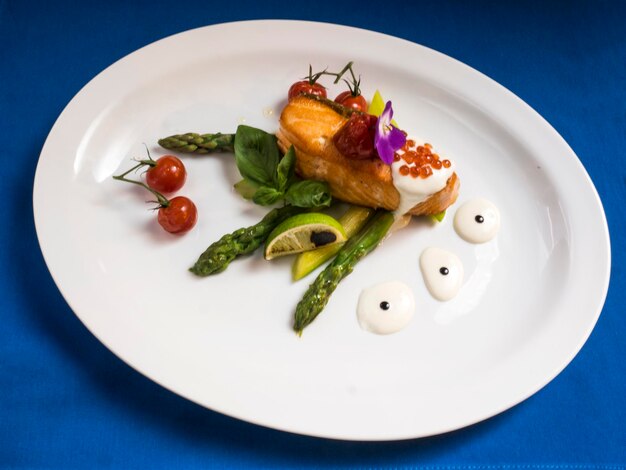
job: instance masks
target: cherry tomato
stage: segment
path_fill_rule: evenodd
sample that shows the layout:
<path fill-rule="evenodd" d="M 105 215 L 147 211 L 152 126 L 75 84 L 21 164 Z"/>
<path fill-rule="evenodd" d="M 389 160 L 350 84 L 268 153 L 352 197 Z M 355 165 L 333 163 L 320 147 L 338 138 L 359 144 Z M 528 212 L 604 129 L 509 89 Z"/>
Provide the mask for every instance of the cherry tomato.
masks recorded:
<path fill-rule="evenodd" d="M 301 94 L 306 93 L 318 96 L 325 98 L 327 97 L 326 89 L 321 84 L 315 83 L 311 84 L 308 80 L 302 80 L 294 83 L 290 88 L 288 94 L 288 100 L 291 101 L 295 97 Z"/>
<path fill-rule="evenodd" d="M 146 173 L 146 181 L 149 187 L 161 193 L 171 193 L 177 191 L 184 185 L 187 176 L 185 167 L 180 159 L 172 155 L 167 155 L 157 159 L 155 165 L 150 167 Z"/>
<path fill-rule="evenodd" d="M 354 96 L 350 90 L 341 93 L 335 98 L 335 102 L 339 103 L 346 107 L 360 111 L 367 112 L 368 107 L 366 99 L 361 94 Z"/>
<path fill-rule="evenodd" d="M 188 231 L 195 226 L 197 219 L 197 209 L 194 203 L 188 198 L 184 196 L 178 196 L 168 201 L 168 205 L 160 208 L 158 212 L 158 223 L 167 231 L 171 233 L 183 233 Z"/>
<path fill-rule="evenodd" d="M 334 136 L 333 141 L 338 151 L 345 156 L 352 159 L 365 159 L 375 157 L 376 153 L 374 142 L 375 134 L 375 128 L 377 121 L 377 117 L 363 113 L 354 113 L 346 123 Z"/>

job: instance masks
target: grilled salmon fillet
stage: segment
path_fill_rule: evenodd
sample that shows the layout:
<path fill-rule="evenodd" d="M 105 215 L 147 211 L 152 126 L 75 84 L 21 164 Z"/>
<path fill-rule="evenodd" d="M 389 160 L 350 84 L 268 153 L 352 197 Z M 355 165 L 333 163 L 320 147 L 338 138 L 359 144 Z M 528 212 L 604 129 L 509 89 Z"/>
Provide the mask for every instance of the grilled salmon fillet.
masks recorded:
<path fill-rule="evenodd" d="M 382 208 L 392 211 L 398 208 L 401 196 L 393 184 L 391 168 L 378 158 L 359 160 L 347 158 L 338 151 L 333 142 L 333 137 L 344 125 L 353 111 L 328 101 L 301 95 L 288 102 L 281 114 L 277 136 L 279 146 L 284 153 L 293 145 L 296 153 L 296 173 L 303 178 L 328 182 L 334 198 L 358 205 L 375 208 Z M 442 190 L 432 195 L 408 211 L 412 215 L 433 215 L 443 211 L 456 201 L 460 184 L 457 176 L 454 172 Z"/>

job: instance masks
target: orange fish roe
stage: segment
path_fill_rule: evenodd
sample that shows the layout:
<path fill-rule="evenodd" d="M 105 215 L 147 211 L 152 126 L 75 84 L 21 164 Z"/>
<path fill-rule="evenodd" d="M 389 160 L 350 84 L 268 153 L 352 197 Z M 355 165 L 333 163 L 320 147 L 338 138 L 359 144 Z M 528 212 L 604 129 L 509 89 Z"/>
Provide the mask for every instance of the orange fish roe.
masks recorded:
<path fill-rule="evenodd" d="M 425 166 L 421 168 L 420 175 L 421 178 L 426 178 L 431 175 L 432 175 L 432 168 L 429 166 Z"/>
<path fill-rule="evenodd" d="M 432 175 L 434 170 L 440 170 L 443 168 L 451 168 L 451 161 L 446 159 L 441 160 L 439 155 L 432 152 L 432 146 L 429 142 L 416 147 L 416 143 L 413 139 L 408 139 L 402 148 L 403 154 L 394 154 L 394 162 L 402 162 L 407 163 L 401 165 L 398 172 L 403 176 L 409 175 L 413 178 L 420 178 L 425 179 Z"/>

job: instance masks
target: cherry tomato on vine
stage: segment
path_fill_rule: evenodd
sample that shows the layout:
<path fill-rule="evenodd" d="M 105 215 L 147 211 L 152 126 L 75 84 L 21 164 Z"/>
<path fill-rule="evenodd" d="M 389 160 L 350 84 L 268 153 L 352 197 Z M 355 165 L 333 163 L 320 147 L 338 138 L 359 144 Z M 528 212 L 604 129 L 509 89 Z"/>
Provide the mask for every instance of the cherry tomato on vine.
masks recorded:
<path fill-rule="evenodd" d="M 159 158 L 153 163 L 149 163 L 150 168 L 146 171 L 146 181 L 149 187 L 159 192 L 166 193 L 172 193 L 181 189 L 185 182 L 187 175 L 185 167 L 180 159 L 172 155 L 166 155 Z"/>
<path fill-rule="evenodd" d="M 183 233 L 188 231 L 195 226 L 197 219 L 197 209 L 194 203 L 188 198 L 184 196 L 178 196 L 171 199 L 166 206 L 162 206 L 158 211 L 158 223 L 167 231 L 171 233 Z"/>
<path fill-rule="evenodd" d="M 367 102 L 363 95 L 359 94 L 355 96 L 352 91 L 348 90 L 341 93 L 335 98 L 335 102 L 336 102 L 346 107 L 360 111 L 367 112 L 368 107 Z"/>
<path fill-rule="evenodd" d="M 290 101 L 297 96 L 301 94 L 306 93 L 326 98 L 327 96 L 325 87 L 320 84 L 316 83 L 311 83 L 308 79 L 306 80 L 298 81 L 291 85 L 288 94 L 288 100 Z"/>

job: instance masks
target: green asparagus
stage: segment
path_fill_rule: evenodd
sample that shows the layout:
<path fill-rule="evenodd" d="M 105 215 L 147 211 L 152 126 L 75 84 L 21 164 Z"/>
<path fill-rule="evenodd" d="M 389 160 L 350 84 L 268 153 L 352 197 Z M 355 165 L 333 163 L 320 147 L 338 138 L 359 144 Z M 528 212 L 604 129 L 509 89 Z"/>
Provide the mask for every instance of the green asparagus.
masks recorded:
<path fill-rule="evenodd" d="M 207 276 L 223 272 L 236 257 L 251 253 L 264 243 L 272 230 L 283 221 L 292 216 L 302 212 L 307 209 L 287 205 L 283 207 L 273 209 L 258 224 L 248 227 L 239 229 L 229 234 L 225 235 L 216 242 L 210 245 L 189 270 L 199 276 Z"/>
<path fill-rule="evenodd" d="M 374 214 L 371 220 L 357 236 L 350 239 L 340 250 L 332 263 L 327 266 L 318 276 L 315 281 L 311 284 L 296 308 L 294 325 L 294 329 L 300 336 L 304 328 L 313 322 L 328 302 L 331 294 L 336 288 L 341 280 L 350 274 L 358 261 L 378 246 L 388 232 L 395 218 L 391 212 L 380 210 Z"/>
<path fill-rule="evenodd" d="M 175 150 L 179 152 L 202 154 L 217 152 L 232 152 L 234 148 L 234 144 L 235 134 L 225 134 L 219 133 L 209 134 L 187 133 L 185 134 L 173 135 L 159 140 L 158 142 L 161 147 L 171 150 Z"/>

